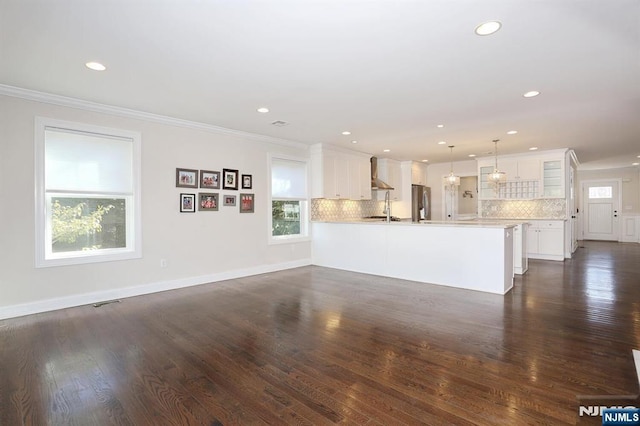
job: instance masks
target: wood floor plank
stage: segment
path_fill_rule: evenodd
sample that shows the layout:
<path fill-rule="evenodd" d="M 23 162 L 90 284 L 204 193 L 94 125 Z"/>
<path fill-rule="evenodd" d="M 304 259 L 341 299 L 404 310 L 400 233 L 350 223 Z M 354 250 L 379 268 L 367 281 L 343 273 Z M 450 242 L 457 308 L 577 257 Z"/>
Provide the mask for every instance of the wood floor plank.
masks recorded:
<path fill-rule="evenodd" d="M 308 425 L 407 425 L 592 424 L 578 417 L 579 396 L 635 395 L 639 391 L 631 350 L 640 345 L 639 271 L 640 245 L 585 241 L 573 259 L 564 262 L 532 261 L 526 275 L 516 277 L 515 288 L 505 297 L 476 292 L 317 267 L 305 267 L 127 299 L 97 308 L 88 306 L 0 321 L 0 425 L 156 425 L 250 425 L 273 424 Z"/>

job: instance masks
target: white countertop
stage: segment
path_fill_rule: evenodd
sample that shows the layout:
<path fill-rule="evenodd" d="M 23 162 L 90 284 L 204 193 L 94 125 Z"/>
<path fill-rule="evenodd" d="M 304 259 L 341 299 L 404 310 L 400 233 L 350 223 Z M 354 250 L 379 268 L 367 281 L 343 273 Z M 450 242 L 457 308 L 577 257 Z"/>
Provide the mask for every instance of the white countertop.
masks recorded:
<path fill-rule="evenodd" d="M 455 227 L 488 228 L 512 228 L 527 222 L 524 220 L 510 220 L 473 221 L 429 221 L 413 222 L 409 219 L 403 219 L 400 221 L 387 222 L 383 219 L 375 219 L 362 218 L 358 219 L 327 220 L 313 221 L 319 223 L 359 224 L 374 225 L 397 226 L 432 226 Z"/>

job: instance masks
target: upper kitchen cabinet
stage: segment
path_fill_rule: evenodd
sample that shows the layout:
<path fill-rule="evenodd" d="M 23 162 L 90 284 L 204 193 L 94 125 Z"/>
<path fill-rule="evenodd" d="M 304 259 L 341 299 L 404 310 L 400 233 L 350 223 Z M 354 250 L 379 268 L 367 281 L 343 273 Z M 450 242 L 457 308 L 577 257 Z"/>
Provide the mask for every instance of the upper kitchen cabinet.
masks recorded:
<path fill-rule="evenodd" d="M 349 198 L 353 200 L 370 200 L 372 196 L 371 181 L 371 168 L 370 157 L 367 155 L 353 155 L 348 159 L 349 181 Z"/>
<path fill-rule="evenodd" d="M 311 158 L 311 198 L 367 200 L 371 199 L 369 155 L 320 144 L 316 144 L 310 148 Z"/>
<path fill-rule="evenodd" d="M 402 201 L 402 183 L 403 185 L 401 163 L 395 160 L 383 158 L 377 160 L 378 168 L 378 178 L 393 187 L 394 189 L 390 191 L 390 201 Z M 382 190 L 377 190 L 377 200 L 384 200 L 386 191 Z"/>
<path fill-rule="evenodd" d="M 500 169 L 506 173 L 508 181 L 535 181 L 540 180 L 540 160 L 533 158 L 522 158 L 518 159 L 514 158 L 504 159 L 500 164 Z"/>
<path fill-rule="evenodd" d="M 506 181 L 502 183 L 496 188 L 488 182 L 487 177 L 492 172 L 495 165 L 495 159 L 488 157 L 478 159 L 478 170 L 480 189 L 479 199 L 525 199 L 548 198 L 565 198 L 565 182 L 567 178 L 565 171 L 565 163 L 573 151 L 564 149 L 536 153 L 506 156 L 498 158 L 498 168 L 506 174 Z"/>
<path fill-rule="evenodd" d="M 488 178 L 489 174 L 493 172 L 495 166 L 491 165 L 479 165 L 478 171 L 479 179 L 479 199 L 493 199 L 497 198 L 497 192 L 495 187 L 489 182 Z"/>
<path fill-rule="evenodd" d="M 542 178 L 543 196 L 545 198 L 565 198 L 565 187 L 564 159 L 550 159 L 542 162 L 542 172 L 543 180 Z"/>
<path fill-rule="evenodd" d="M 426 164 L 420 162 L 412 161 L 411 164 L 411 184 L 420 185 L 427 185 L 427 168 Z"/>

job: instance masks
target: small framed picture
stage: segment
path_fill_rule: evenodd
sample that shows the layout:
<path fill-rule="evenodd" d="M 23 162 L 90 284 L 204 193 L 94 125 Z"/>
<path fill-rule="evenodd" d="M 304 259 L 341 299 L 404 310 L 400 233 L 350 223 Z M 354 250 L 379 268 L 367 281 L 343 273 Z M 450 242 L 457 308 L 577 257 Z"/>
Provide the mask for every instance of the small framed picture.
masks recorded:
<path fill-rule="evenodd" d="M 227 189 L 238 190 L 238 170 L 230 169 L 223 169 L 223 189 Z"/>
<path fill-rule="evenodd" d="M 176 187 L 198 188 L 198 170 L 188 169 L 176 168 Z"/>
<path fill-rule="evenodd" d="M 236 206 L 236 196 L 234 195 L 224 195 L 223 198 L 223 205 L 226 206 Z"/>
<path fill-rule="evenodd" d="M 246 174 L 242 174 L 242 189 L 252 189 L 252 175 Z"/>
<path fill-rule="evenodd" d="M 254 195 L 252 192 L 251 194 L 247 193 L 241 193 L 240 195 L 239 193 L 240 204 L 239 209 L 240 213 L 253 213 L 254 211 Z"/>
<path fill-rule="evenodd" d="M 200 188 L 220 189 L 220 172 L 216 171 L 200 170 Z"/>
<path fill-rule="evenodd" d="M 219 207 L 218 199 L 219 193 L 199 193 L 199 198 L 198 211 L 218 211 L 218 205 Z"/>
<path fill-rule="evenodd" d="M 196 198 L 195 194 L 180 193 L 180 212 L 194 212 L 196 211 L 195 206 L 196 202 Z"/>

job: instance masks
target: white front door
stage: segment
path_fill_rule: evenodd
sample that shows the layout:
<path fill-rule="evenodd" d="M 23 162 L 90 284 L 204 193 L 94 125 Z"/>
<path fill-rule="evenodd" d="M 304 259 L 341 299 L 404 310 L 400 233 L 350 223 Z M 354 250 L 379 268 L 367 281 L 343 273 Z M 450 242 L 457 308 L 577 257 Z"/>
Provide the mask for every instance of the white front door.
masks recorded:
<path fill-rule="evenodd" d="M 587 240 L 596 240 L 619 241 L 619 236 L 618 215 L 619 209 L 619 186 L 617 181 L 591 181 L 583 183 L 582 200 L 584 222 L 583 223 L 583 237 Z"/>

